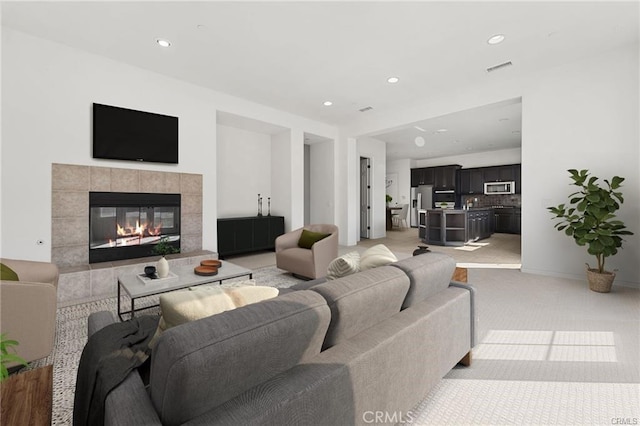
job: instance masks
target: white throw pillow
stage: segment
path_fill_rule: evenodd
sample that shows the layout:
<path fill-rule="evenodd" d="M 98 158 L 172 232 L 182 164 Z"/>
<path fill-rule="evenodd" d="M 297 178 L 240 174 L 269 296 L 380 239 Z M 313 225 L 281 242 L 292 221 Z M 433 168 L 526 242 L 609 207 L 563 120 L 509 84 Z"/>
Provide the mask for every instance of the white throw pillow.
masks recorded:
<path fill-rule="evenodd" d="M 327 280 L 332 280 L 352 274 L 358 272 L 360 269 L 360 255 L 357 251 L 353 251 L 335 259 L 329 264 L 326 276 Z"/>
<path fill-rule="evenodd" d="M 161 295 L 159 299 L 162 315 L 159 321 L 157 330 L 149 345 L 152 349 L 163 332 L 170 328 L 187 322 L 196 320 L 227 311 L 246 305 L 275 297 L 279 294 L 279 289 L 271 287 L 247 285 L 249 286 L 225 288 L 212 286 L 192 287 L 187 290 L 171 292 Z"/>
<path fill-rule="evenodd" d="M 397 257 L 383 244 L 378 244 L 368 249 L 360 255 L 360 270 L 362 271 L 380 266 L 384 266 L 397 261 Z"/>

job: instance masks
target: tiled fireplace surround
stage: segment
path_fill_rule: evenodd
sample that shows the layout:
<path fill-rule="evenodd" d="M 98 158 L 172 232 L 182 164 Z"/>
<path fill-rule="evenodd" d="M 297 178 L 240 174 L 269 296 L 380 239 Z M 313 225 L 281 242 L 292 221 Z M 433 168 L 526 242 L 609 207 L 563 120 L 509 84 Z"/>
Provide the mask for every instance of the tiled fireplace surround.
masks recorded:
<path fill-rule="evenodd" d="M 89 192 L 177 193 L 181 194 L 181 253 L 167 257 L 171 266 L 198 264 L 202 259 L 216 257 L 215 253 L 202 250 L 202 175 L 193 174 L 62 164 L 52 164 L 52 261 L 61 269 L 58 287 L 58 302 L 65 305 L 91 300 L 116 296 L 118 273 L 142 271 L 144 265 L 154 265 L 158 257 L 134 259 L 96 264 L 88 264 L 89 239 Z"/>

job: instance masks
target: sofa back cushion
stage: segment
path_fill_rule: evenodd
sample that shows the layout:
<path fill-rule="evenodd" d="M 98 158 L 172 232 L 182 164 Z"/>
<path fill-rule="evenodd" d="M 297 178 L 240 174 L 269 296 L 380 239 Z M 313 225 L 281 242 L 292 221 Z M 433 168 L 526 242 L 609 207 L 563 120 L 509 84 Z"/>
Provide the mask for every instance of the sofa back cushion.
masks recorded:
<path fill-rule="evenodd" d="M 401 269 L 410 278 L 410 287 L 405 300 L 402 305 L 402 309 L 408 308 L 412 305 L 425 299 L 449 286 L 456 264 L 454 259 L 445 254 L 429 252 L 408 258 L 392 264 L 390 266 Z"/>
<path fill-rule="evenodd" d="M 330 321 L 330 311 L 324 299 L 313 291 L 298 291 L 171 328 L 164 333 L 153 350 L 150 383 L 150 395 L 155 408 L 163 424 L 172 425 L 183 423 L 233 398 L 241 393 L 318 354 Z"/>
<path fill-rule="evenodd" d="M 384 266 L 333 280 L 315 286 L 310 289 L 322 295 L 326 300 L 331 310 L 331 322 L 323 346 L 323 350 L 350 338 L 398 313 L 409 289 L 409 280 L 405 273 L 396 268 Z"/>

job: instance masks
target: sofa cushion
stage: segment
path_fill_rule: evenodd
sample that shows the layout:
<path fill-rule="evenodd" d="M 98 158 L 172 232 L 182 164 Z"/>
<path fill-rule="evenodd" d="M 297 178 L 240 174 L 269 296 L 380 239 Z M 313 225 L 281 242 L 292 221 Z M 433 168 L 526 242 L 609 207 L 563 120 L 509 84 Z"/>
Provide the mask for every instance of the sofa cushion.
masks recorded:
<path fill-rule="evenodd" d="M 426 253 L 405 259 L 389 265 L 400 269 L 406 273 L 410 280 L 411 285 L 401 309 L 404 309 L 431 296 L 436 293 L 448 287 L 455 269 L 456 264 L 454 259 L 447 255 L 440 253 Z"/>
<path fill-rule="evenodd" d="M 219 286 L 208 286 L 204 285 L 184 290 L 162 294 L 159 299 L 162 315 L 159 321 L 157 330 L 149 345 L 152 349 L 155 346 L 160 336 L 169 328 L 237 308 L 249 304 L 276 297 L 279 292 L 277 288 L 261 286 L 253 286 L 247 285 L 239 287 L 231 287 L 223 288 Z"/>
<path fill-rule="evenodd" d="M 350 275 L 359 271 L 360 269 L 360 255 L 358 251 L 353 251 L 337 258 L 332 261 L 328 266 L 326 278 L 330 280 Z"/>
<path fill-rule="evenodd" d="M 324 350 L 352 337 L 398 313 L 409 289 L 409 278 L 399 269 L 386 266 L 368 270 L 314 286 L 311 290 L 319 293 L 325 298 L 331 310 L 331 322 L 323 346 Z"/>
<path fill-rule="evenodd" d="M 303 229 L 300 237 L 298 242 L 298 246 L 302 248 L 309 249 L 317 242 L 327 237 L 332 234 L 325 233 L 315 232 L 305 229 Z"/>
<path fill-rule="evenodd" d="M 313 291 L 295 291 L 272 299 L 238 308 L 219 315 L 214 315 L 167 330 L 154 349 L 151 363 L 150 396 L 162 424 L 181 424 L 233 398 L 243 392 L 319 354 L 330 319 L 330 311 L 324 299 Z"/>
<path fill-rule="evenodd" d="M 383 244 L 378 244 L 368 249 L 360 255 L 360 270 L 362 271 L 380 266 L 384 266 L 397 261 L 397 257 Z"/>
<path fill-rule="evenodd" d="M 13 281 L 19 281 L 19 278 L 16 272 L 8 266 L 2 263 L 0 263 L 0 280 Z"/>

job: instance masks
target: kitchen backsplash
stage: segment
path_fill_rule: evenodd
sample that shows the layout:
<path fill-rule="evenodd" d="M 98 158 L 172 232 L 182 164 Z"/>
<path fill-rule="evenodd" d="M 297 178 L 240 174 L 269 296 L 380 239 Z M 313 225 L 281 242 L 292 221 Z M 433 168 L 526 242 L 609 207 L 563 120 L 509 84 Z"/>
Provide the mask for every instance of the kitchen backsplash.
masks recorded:
<path fill-rule="evenodd" d="M 462 195 L 462 206 L 468 201 L 473 203 L 473 207 L 488 207 L 500 205 L 501 206 L 510 206 L 521 207 L 521 194 L 503 194 L 499 195 Z"/>

